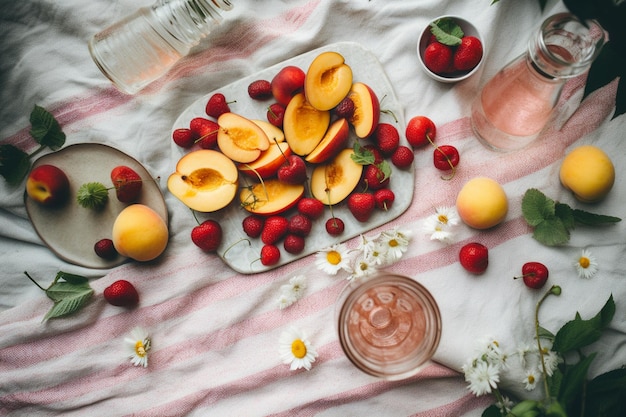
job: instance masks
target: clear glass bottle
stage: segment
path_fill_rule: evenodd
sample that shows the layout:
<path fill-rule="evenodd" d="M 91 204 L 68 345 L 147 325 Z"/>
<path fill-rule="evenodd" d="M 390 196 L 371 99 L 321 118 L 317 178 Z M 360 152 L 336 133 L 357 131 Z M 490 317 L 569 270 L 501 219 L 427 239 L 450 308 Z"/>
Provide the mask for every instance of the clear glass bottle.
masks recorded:
<path fill-rule="evenodd" d="M 588 70 L 606 40 L 606 34 L 600 25 L 594 21 L 582 22 L 570 13 L 559 13 L 546 19 L 535 36 L 530 40 L 527 52 L 508 64 L 486 83 L 481 92 L 472 105 L 471 120 L 473 129 L 480 141 L 488 147 L 497 150 L 508 151 L 522 148 L 532 142 L 551 121 L 555 120 L 555 107 L 559 100 L 563 86 L 568 79 L 581 75 Z"/>
<path fill-rule="evenodd" d="M 390 273 L 380 272 L 379 274 L 362 282 L 353 282 L 344 289 L 337 302 L 336 313 L 339 341 L 344 352 L 350 361 L 359 369 L 368 374 L 389 380 L 400 380 L 415 375 L 433 356 L 439 344 L 441 333 L 441 318 L 437 303 L 427 289 L 411 278 Z"/>
<path fill-rule="evenodd" d="M 205 37 L 223 20 L 220 12 L 232 9 L 230 0 L 158 0 L 152 6 L 139 9 L 134 13 L 93 36 L 89 43 L 89 49 L 93 60 L 107 78 L 122 91 L 129 94 L 134 94 L 163 75 Z"/>

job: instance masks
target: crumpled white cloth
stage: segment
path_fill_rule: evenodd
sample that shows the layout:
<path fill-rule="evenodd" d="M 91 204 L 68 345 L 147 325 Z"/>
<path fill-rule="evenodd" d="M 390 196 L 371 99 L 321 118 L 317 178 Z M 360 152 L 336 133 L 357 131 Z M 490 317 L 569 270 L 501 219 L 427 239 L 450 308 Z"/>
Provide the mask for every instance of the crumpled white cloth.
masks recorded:
<path fill-rule="evenodd" d="M 624 116 L 612 119 L 615 83 L 587 98 L 560 131 L 551 131 L 527 150 L 503 155 L 486 150 L 474 137 L 469 124 L 469 106 L 482 84 L 510 59 L 525 51 L 527 38 L 545 17 L 565 7 L 552 1 L 543 13 L 534 2 L 435 0 L 395 1 L 236 1 L 221 26 L 165 77 L 133 97 L 117 92 L 91 61 L 86 44 L 91 35 L 150 1 L 2 1 L 0 85 L 0 138 L 30 152 L 36 148 L 28 133 L 30 112 L 36 103 L 53 112 L 67 134 L 67 143 L 96 142 L 111 145 L 138 159 L 152 174 L 166 179 L 180 154 L 171 144 L 170 131 L 179 114 L 202 95 L 289 58 L 324 45 L 341 41 L 357 41 L 376 54 L 392 83 L 407 120 L 422 113 L 438 125 L 437 142 L 457 146 L 462 160 L 454 180 L 443 182 L 432 164 L 430 150 L 416 150 L 414 198 L 409 210 L 377 231 L 397 226 L 413 231 L 413 240 L 403 259 L 388 269 L 414 278 L 431 290 L 442 312 L 443 333 L 435 361 L 414 378 L 399 382 L 383 382 L 357 371 L 340 351 L 334 327 L 334 302 L 344 282 L 316 271 L 313 255 L 266 273 L 249 276 L 234 273 L 217 256 L 201 254 L 188 238 L 195 219 L 161 184 L 170 214 L 170 243 L 164 257 L 151 264 L 129 263 L 107 271 L 84 269 L 59 260 L 38 238 L 24 210 L 23 187 L 12 188 L 0 180 L 0 343 L 0 415 L 409 415 L 426 416 L 479 415 L 493 398 L 471 396 L 459 371 L 480 339 L 493 336 L 507 352 L 532 343 L 534 307 L 542 292 L 531 291 L 513 277 L 527 260 L 542 261 L 550 268 L 550 283 L 562 286 L 562 296 L 548 298 L 541 311 L 542 327 L 555 331 L 578 311 L 585 319 L 598 312 L 612 293 L 617 309 L 611 328 L 591 350 L 600 351 L 591 370 L 592 375 L 625 365 L 626 285 L 622 263 L 626 251 L 624 223 L 600 229 L 577 227 L 566 246 L 551 249 L 536 242 L 521 216 L 520 198 L 528 188 L 536 187 L 550 197 L 587 210 L 623 217 L 625 155 L 623 148 Z M 433 18 L 448 14 L 463 16 L 476 24 L 485 40 L 486 60 L 478 74 L 459 84 L 440 84 L 430 79 L 419 69 L 415 46 L 421 29 Z M 420 231 L 423 220 L 438 206 L 451 206 L 465 180 L 484 174 L 502 183 L 511 207 L 503 225 L 483 232 L 459 226 L 455 244 L 435 243 Z M 596 205 L 579 204 L 558 182 L 558 169 L 565 152 L 587 142 L 601 147 L 614 159 L 617 181 L 607 199 Z M 52 303 L 22 274 L 25 270 L 44 286 L 61 270 L 88 276 L 97 296 L 76 316 L 40 323 Z M 280 333 L 292 324 L 305 330 L 319 355 L 311 371 L 290 372 L 277 352 Z M 136 326 L 146 327 L 153 339 L 148 368 L 134 368 L 124 354 L 124 337 Z M 104 288 L 117 279 L 130 279 L 142 294 L 139 308 L 129 311 L 108 305 L 101 296 Z M 468 241 L 480 241 L 490 248 L 490 266 L 483 276 L 470 276 L 457 261 L 458 248 Z M 286 310 L 278 310 L 279 287 L 298 273 L 309 277 L 304 298 Z M 598 258 L 599 273 L 588 281 L 577 277 L 573 264 L 584 247 Z M 514 394 L 525 395 L 520 374 L 511 374 L 502 381 Z M 580 94 L 581 80 L 568 85 L 567 94 Z"/>

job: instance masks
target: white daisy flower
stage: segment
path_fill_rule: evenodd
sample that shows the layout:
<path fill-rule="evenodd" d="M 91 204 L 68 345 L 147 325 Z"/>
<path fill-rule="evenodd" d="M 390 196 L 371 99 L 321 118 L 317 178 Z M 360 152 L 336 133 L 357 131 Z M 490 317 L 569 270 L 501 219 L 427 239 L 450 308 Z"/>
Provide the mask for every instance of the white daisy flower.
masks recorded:
<path fill-rule="evenodd" d="M 574 265 L 578 273 L 579 277 L 583 278 L 588 279 L 592 278 L 598 271 L 598 265 L 596 257 L 587 249 L 583 249 L 580 256 L 577 261 Z"/>
<path fill-rule="evenodd" d="M 510 413 L 515 404 L 515 403 L 506 396 L 502 396 L 500 401 L 496 401 L 496 405 L 500 410 L 502 415 L 507 415 L 507 413 Z"/>
<path fill-rule="evenodd" d="M 354 268 L 353 266 L 352 272 L 348 279 L 350 280 L 363 278 L 371 275 L 377 272 L 375 265 L 371 263 L 369 259 L 359 256 L 355 261 Z"/>
<path fill-rule="evenodd" d="M 288 284 L 285 284 L 280 287 L 280 293 L 278 301 L 280 309 L 283 309 L 289 306 L 298 300 L 302 297 L 307 285 L 306 282 L 306 277 L 303 275 L 296 275 L 290 279 Z"/>
<path fill-rule="evenodd" d="M 281 293 L 278 298 L 278 304 L 280 309 L 284 309 L 288 307 L 294 303 L 296 301 L 297 301 L 295 297 L 290 293 L 281 291 Z"/>
<path fill-rule="evenodd" d="M 310 370 L 314 361 L 318 355 L 304 333 L 298 329 L 291 327 L 283 332 L 279 339 L 279 352 L 284 364 L 290 364 L 290 369 L 295 370 L 303 368 Z"/>
<path fill-rule="evenodd" d="M 342 243 L 339 243 L 323 249 L 316 254 L 316 261 L 315 261 L 317 268 L 330 275 L 336 275 L 341 270 L 349 271 L 349 251 L 346 245 Z"/>
<path fill-rule="evenodd" d="M 469 384 L 469 390 L 477 396 L 483 395 L 492 392 L 492 389 L 496 389 L 499 382 L 499 368 L 492 364 L 481 360 L 476 362 L 473 366 L 465 368 L 465 379 Z"/>
<path fill-rule="evenodd" d="M 371 265 L 378 266 L 384 265 L 388 263 L 386 255 L 385 249 L 380 243 L 376 243 L 366 258 Z"/>
<path fill-rule="evenodd" d="M 525 377 L 522 381 L 526 390 L 530 391 L 534 390 L 538 381 L 538 374 L 536 370 L 532 369 L 531 369 L 526 372 L 526 376 Z"/>
<path fill-rule="evenodd" d="M 454 235 L 449 226 L 438 221 L 436 215 L 428 216 L 424 221 L 423 226 L 423 230 L 425 234 L 430 235 L 430 240 L 437 240 L 441 242 L 447 243 L 451 243 L 454 239 Z"/>
<path fill-rule="evenodd" d="M 145 330 L 140 327 L 136 327 L 131 332 L 130 337 L 127 337 L 123 340 L 125 341 L 131 362 L 135 366 L 140 366 L 147 367 L 148 363 L 148 353 L 151 347 L 151 340 Z"/>
<path fill-rule="evenodd" d="M 545 367 L 545 371 L 548 376 L 552 376 L 554 372 L 557 368 L 558 364 L 562 362 L 562 358 L 558 354 L 556 351 L 549 350 L 543 353 L 543 362 Z"/>
<path fill-rule="evenodd" d="M 392 229 L 384 232 L 380 235 L 380 239 L 379 241 L 383 249 L 388 262 L 393 262 L 401 258 L 406 251 L 410 242 L 412 232 L 404 230 L 400 230 L 398 226 Z"/>
<path fill-rule="evenodd" d="M 377 240 L 380 235 L 377 235 L 373 237 L 367 237 L 361 234 L 359 238 L 359 244 L 357 250 L 362 253 L 364 257 L 368 257 L 376 250 L 377 244 Z"/>
<path fill-rule="evenodd" d="M 437 221 L 442 224 L 450 226 L 457 226 L 460 222 L 460 217 L 455 207 L 454 206 L 450 207 L 437 207 L 435 215 Z"/>

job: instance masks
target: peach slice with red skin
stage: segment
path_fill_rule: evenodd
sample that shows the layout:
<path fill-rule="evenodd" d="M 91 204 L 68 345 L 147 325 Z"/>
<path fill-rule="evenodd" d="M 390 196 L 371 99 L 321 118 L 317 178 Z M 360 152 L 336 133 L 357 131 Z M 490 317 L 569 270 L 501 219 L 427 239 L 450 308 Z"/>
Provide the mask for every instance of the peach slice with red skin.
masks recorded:
<path fill-rule="evenodd" d="M 285 137 L 293 153 L 302 156 L 308 155 L 320 142 L 324 136 L 330 123 L 330 112 L 318 110 L 312 106 L 307 101 L 304 93 L 297 93 L 291 100 L 285 111 L 283 126 Z"/>
<path fill-rule="evenodd" d="M 267 150 L 263 151 L 260 157 L 256 160 L 250 163 L 244 164 L 239 164 L 238 168 L 242 173 L 254 178 L 258 178 L 257 175 L 264 179 L 274 176 L 277 172 L 281 165 L 285 163 L 287 157 L 292 154 L 291 150 L 285 141 L 272 144 L 270 146 Z"/>
<path fill-rule="evenodd" d="M 374 91 L 367 85 L 361 82 L 355 82 L 352 86 L 348 96 L 353 102 L 355 107 L 354 113 L 352 117 L 349 121 L 354 127 L 356 136 L 360 138 L 365 138 L 371 135 L 378 125 L 380 114 L 380 103 Z"/>
<path fill-rule="evenodd" d="M 249 212 L 260 215 L 267 216 L 281 213 L 286 211 L 295 206 L 304 194 L 304 184 L 298 184 L 295 185 L 283 183 L 277 179 L 273 178 L 249 187 L 243 188 L 240 193 L 240 201 L 243 207 Z"/>
<path fill-rule="evenodd" d="M 323 163 L 337 155 L 341 150 L 345 148 L 349 137 L 349 123 L 344 117 L 333 122 L 328 129 L 325 135 L 321 141 L 312 152 L 307 155 L 305 159 L 307 162 L 315 164 Z"/>
<path fill-rule="evenodd" d="M 285 137 L 283 132 L 281 129 L 267 121 L 262 120 L 252 119 L 252 121 L 260 127 L 264 131 L 271 145 L 277 142 L 281 142 L 285 141 Z"/>
<path fill-rule="evenodd" d="M 216 211 L 226 206 L 233 200 L 238 188 L 238 171 L 233 161 L 220 152 L 213 150 L 197 150 L 184 155 L 177 163 L 175 172 L 169 176 L 167 183 L 168 190 L 189 208 L 201 212 L 211 212 Z"/>
<path fill-rule="evenodd" d="M 296 66 L 291 65 L 283 68 L 275 75 L 271 82 L 271 88 L 274 99 L 286 107 L 294 95 L 303 91 L 306 74 L 302 69 Z"/>
<path fill-rule="evenodd" d="M 312 172 L 310 188 L 312 196 L 327 205 L 334 205 L 344 200 L 356 187 L 359 184 L 363 170 L 363 166 L 352 160 L 354 150 L 350 148 L 345 148 L 334 158 L 329 163 L 317 166 Z"/>
<path fill-rule="evenodd" d="M 313 60 L 308 69 L 305 78 L 304 91 L 308 102 L 314 107 L 319 110 L 330 110 L 339 104 L 346 96 L 350 90 L 352 85 L 353 76 L 351 67 L 345 63 L 344 57 L 340 54 L 336 52 L 328 51 L 320 54 Z"/>
<path fill-rule="evenodd" d="M 246 163 L 254 161 L 260 156 L 261 152 L 267 149 L 270 144 L 268 137 L 262 128 L 257 124 L 251 120 L 237 114 L 228 112 L 223 114 L 218 118 L 217 122 L 220 128 L 218 132 L 217 144 L 222 153 L 235 162 Z"/>

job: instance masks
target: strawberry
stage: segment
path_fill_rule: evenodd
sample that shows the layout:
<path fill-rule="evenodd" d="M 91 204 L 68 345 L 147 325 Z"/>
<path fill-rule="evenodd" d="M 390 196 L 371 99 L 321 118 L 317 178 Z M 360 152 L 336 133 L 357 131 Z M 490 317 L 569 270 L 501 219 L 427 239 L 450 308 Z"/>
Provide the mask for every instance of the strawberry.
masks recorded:
<path fill-rule="evenodd" d="M 375 208 L 375 200 L 373 194 L 364 192 L 357 192 L 351 194 L 348 198 L 347 204 L 350 211 L 357 220 L 361 222 L 366 222 L 371 216 Z"/>
<path fill-rule="evenodd" d="M 266 116 L 268 121 L 273 125 L 282 129 L 283 125 L 285 110 L 285 106 L 279 103 L 274 103 L 268 107 Z"/>
<path fill-rule="evenodd" d="M 353 100 L 349 97 L 345 97 L 333 110 L 334 114 L 339 118 L 344 118 L 349 120 L 354 116 L 355 106 Z"/>
<path fill-rule="evenodd" d="M 111 285 L 104 289 L 103 295 L 107 302 L 115 306 L 126 307 L 135 307 L 139 302 L 139 294 L 133 284 L 125 280 L 117 280 L 111 284 Z"/>
<path fill-rule="evenodd" d="M 109 260 L 115 259 L 118 255 L 118 253 L 114 246 L 113 241 L 110 239 L 105 238 L 100 240 L 96 242 L 94 246 L 94 250 L 97 256 L 104 259 Z"/>
<path fill-rule="evenodd" d="M 268 245 L 272 245 L 274 244 L 284 237 L 288 230 L 288 226 L 289 222 L 285 217 L 278 215 L 273 215 L 266 218 L 264 226 L 261 235 L 261 239 L 264 244 Z"/>
<path fill-rule="evenodd" d="M 138 198 L 142 188 L 142 180 L 138 173 L 128 166 L 124 166 L 117 166 L 111 171 L 110 176 L 116 191 L 116 195 L 119 201 L 125 203 L 130 203 L 136 201 Z"/>
<path fill-rule="evenodd" d="M 396 150 L 399 145 L 400 138 L 398 130 L 392 125 L 388 123 L 379 123 L 376 129 L 374 134 L 374 138 L 376 145 L 381 152 L 385 156 L 390 156 Z"/>
<path fill-rule="evenodd" d="M 304 237 L 308 236 L 310 234 L 312 227 L 312 223 L 311 219 L 307 216 L 303 214 L 297 213 L 289 218 L 288 229 L 288 233 Z"/>
<path fill-rule="evenodd" d="M 407 168 L 411 166 L 414 160 L 414 154 L 412 149 L 406 146 L 402 145 L 401 144 L 391 156 L 391 161 L 393 165 L 401 169 Z"/>
<path fill-rule="evenodd" d="M 547 268 L 544 264 L 537 262 L 526 262 L 522 267 L 522 277 L 514 277 L 514 279 L 522 278 L 526 286 L 533 289 L 538 289 L 542 288 L 545 284 L 549 276 L 549 272 Z"/>
<path fill-rule="evenodd" d="M 221 226 L 217 221 L 209 219 L 194 227 L 191 232 L 191 239 L 196 246 L 206 252 L 215 252 L 221 243 L 223 234 Z"/>
<path fill-rule="evenodd" d="M 461 38 L 461 44 L 456 49 L 453 56 L 453 69 L 459 71 L 469 71 L 476 67 L 482 58 L 483 54 L 482 42 L 478 38 L 471 36 L 465 36 Z"/>
<path fill-rule="evenodd" d="M 435 42 L 428 45 L 424 51 L 423 56 L 423 60 L 426 67 L 435 74 L 442 74 L 448 72 L 452 65 L 453 61 L 453 53 L 452 48 L 439 42 Z"/>
<path fill-rule="evenodd" d="M 452 169 L 457 166 L 460 160 L 460 156 L 458 150 L 454 146 L 448 145 L 442 145 L 436 147 L 433 154 L 433 162 L 435 167 L 440 170 L 444 171 Z"/>
<path fill-rule="evenodd" d="M 372 190 L 376 190 L 387 187 L 390 181 L 389 172 L 382 167 L 385 166 L 381 163 L 380 165 L 367 165 L 364 170 L 363 176 L 363 180 L 367 188 Z"/>
<path fill-rule="evenodd" d="M 284 248 L 288 253 L 295 254 L 301 253 L 304 249 L 305 245 L 305 241 L 304 237 L 299 235 L 293 234 L 288 234 L 285 238 L 283 244 Z"/>
<path fill-rule="evenodd" d="M 395 199 L 395 195 L 393 191 L 387 188 L 382 188 L 384 189 L 377 190 L 373 193 L 375 202 L 377 208 L 381 210 L 388 211 L 392 206 Z"/>
<path fill-rule="evenodd" d="M 278 247 L 272 244 L 267 244 L 262 247 L 260 260 L 263 265 L 268 266 L 275 265 L 280 259 L 280 251 Z"/>
<path fill-rule="evenodd" d="M 436 126 L 432 120 L 425 116 L 415 116 L 409 120 L 406 127 L 405 136 L 410 145 L 414 148 L 416 148 L 424 146 L 435 141 L 436 133 Z"/>
<path fill-rule="evenodd" d="M 374 159 L 373 164 L 379 164 L 383 161 L 384 157 L 381 152 L 376 146 L 372 144 L 368 144 L 368 145 L 363 146 L 364 149 L 371 152 L 373 155 Z"/>
<path fill-rule="evenodd" d="M 248 89 L 248 93 L 251 98 L 255 100 L 264 100 L 268 99 L 272 97 L 271 83 L 266 80 L 256 80 L 249 84 Z"/>
<path fill-rule="evenodd" d="M 460 249 L 459 258 L 461 265 L 468 271 L 475 274 L 482 274 L 488 268 L 488 248 L 480 243 L 474 242 L 465 245 Z"/>
<path fill-rule="evenodd" d="M 198 138 L 197 134 L 188 128 L 178 128 L 173 131 L 172 136 L 174 142 L 179 146 L 186 149 L 192 147 L 195 143 Z"/>
<path fill-rule="evenodd" d="M 217 137 L 219 130 L 219 125 L 214 121 L 200 117 L 195 117 L 190 122 L 190 129 L 197 137 L 196 141 L 197 141 L 202 149 L 213 149 L 217 144 Z"/>
<path fill-rule="evenodd" d="M 290 155 L 286 158 L 286 162 L 280 166 L 277 172 L 277 176 L 280 181 L 285 183 L 294 185 L 299 184 L 303 184 L 307 179 L 306 165 L 303 159 L 297 155 Z"/>
<path fill-rule="evenodd" d="M 331 235 L 332 236 L 337 236 L 342 234 L 344 230 L 345 226 L 343 221 L 340 219 L 336 217 L 331 217 L 326 221 L 325 226 L 327 233 Z"/>
<path fill-rule="evenodd" d="M 320 201 L 315 198 L 309 197 L 304 197 L 298 201 L 297 208 L 298 212 L 308 217 L 313 220 L 321 217 L 324 212 L 324 204 Z"/>
<path fill-rule="evenodd" d="M 209 99 L 206 105 L 205 110 L 207 115 L 216 119 L 223 114 L 231 111 L 229 106 L 230 102 L 227 102 L 224 94 L 220 93 L 214 93 Z"/>
<path fill-rule="evenodd" d="M 260 236 L 264 225 L 264 218 L 258 215 L 250 214 L 244 218 L 242 222 L 242 226 L 244 231 L 248 236 L 252 238 L 256 238 Z"/>

